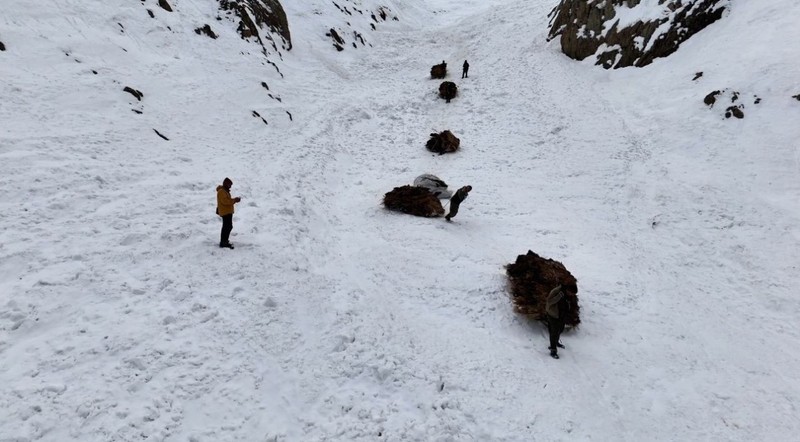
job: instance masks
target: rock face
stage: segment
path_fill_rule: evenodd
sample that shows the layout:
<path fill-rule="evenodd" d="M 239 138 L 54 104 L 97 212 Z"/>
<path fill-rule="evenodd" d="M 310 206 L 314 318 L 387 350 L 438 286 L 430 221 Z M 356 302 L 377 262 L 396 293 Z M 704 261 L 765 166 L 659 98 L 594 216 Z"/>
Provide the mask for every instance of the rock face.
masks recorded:
<path fill-rule="evenodd" d="M 244 40 L 254 36 L 266 49 L 265 40 L 269 40 L 274 50 L 278 51 L 278 43 L 271 37 L 270 32 L 277 34 L 282 40 L 281 45 L 284 50 L 292 50 L 291 37 L 287 18 L 282 6 L 278 0 L 220 0 L 220 5 L 223 10 L 233 12 L 240 17 L 240 21 L 237 29 Z M 264 25 L 270 31 L 262 34 L 258 32 Z"/>
<path fill-rule="evenodd" d="M 596 64 L 608 69 L 632 66 L 641 67 L 649 64 L 656 58 L 668 56 L 677 50 L 681 43 L 722 17 L 729 0 L 563 0 L 551 13 L 551 22 L 548 41 L 560 36 L 562 51 L 571 58 L 581 60 L 591 56 L 596 56 Z"/>

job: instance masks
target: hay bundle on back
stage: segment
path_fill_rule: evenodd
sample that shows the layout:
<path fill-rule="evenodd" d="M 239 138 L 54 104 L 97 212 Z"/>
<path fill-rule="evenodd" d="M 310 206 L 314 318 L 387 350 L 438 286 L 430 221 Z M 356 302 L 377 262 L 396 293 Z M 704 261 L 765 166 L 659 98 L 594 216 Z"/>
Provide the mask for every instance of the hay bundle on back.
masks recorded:
<path fill-rule="evenodd" d="M 426 142 L 426 147 L 429 151 L 441 154 L 455 152 L 460 146 L 460 139 L 456 137 L 453 133 L 448 130 L 438 133 L 430 133 L 430 139 Z"/>
<path fill-rule="evenodd" d="M 444 209 L 438 198 L 426 188 L 407 185 L 398 187 L 385 194 L 383 202 L 387 209 L 398 211 L 416 216 L 429 217 L 436 217 L 444 215 Z"/>
<path fill-rule="evenodd" d="M 447 71 L 447 66 L 444 60 L 441 64 L 435 65 L 431 68 L 430 74 L 432 79 L 440 79 L 445 78 Z"/>
<path fill-rule="evenodd" d="M 445 99 L 449 103 L 451 99 L 456 97 L 457 93 L 457 87 L 455 83 L 449 81 L 445 81 L 440 84 L 439 91 L 439 96 Z"/>
<path fill-rule="evenodd" d="M 580 323 L 577 290 L 577 281 L 561 262 L 544 258 L 529 250 L 527 254 L 518 256 L 515 262 L 506 266 L 510 286 L 516 310 L 520 313 L 532 316 L 534 319 L 543 320 L 547 317 L 545 310 L 547 297 L 550 291 L 561 283 L 566 282 L 563 286 L 570 308 L 565 318 L 566 325 L 576 326 Z"/>

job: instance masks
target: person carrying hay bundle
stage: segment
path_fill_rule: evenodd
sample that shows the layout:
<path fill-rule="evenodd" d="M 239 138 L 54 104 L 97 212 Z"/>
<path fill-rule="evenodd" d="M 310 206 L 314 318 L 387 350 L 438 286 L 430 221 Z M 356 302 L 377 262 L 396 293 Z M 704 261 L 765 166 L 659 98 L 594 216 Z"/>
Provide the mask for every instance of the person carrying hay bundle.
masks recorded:
<path fill-rule="evenodd" d="M 566 348 L 560 342 L 560 334 L 565 330 L 566 314 L 570 310 L 568 299 L 564 291 L 563 285 L 560 284 L 550 291 L 546 300 L 546 306 L 547 322 L 550 344 L 549 348 L 551 357 L 555 359 L 559 359 L 557 348 Z"/>
<path fill-rule="evenodd" d="M 557 348 L 564 348 L 559 343 L 559 339 L 566 327 L 577 327 L 580 323 L 580 306 L 577 294 L 579 290 L 576 278 L 569 272 L 561 262 L 542 257 L 530 250 L 526 254 L 518 255 L 516 261 L 506 265 L 506 272 L 509 279 L 509 286 L 516 311 L 535 320 L 541 321 L 547 326 L 550 337 L 549 349 L 552 357 L 557 359 Z"/>

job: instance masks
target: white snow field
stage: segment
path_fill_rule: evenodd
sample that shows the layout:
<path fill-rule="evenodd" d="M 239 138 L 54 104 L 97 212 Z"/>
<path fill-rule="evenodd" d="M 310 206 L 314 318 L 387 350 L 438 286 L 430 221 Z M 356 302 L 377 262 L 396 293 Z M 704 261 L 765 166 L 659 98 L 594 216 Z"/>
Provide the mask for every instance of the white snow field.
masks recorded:
<path fill-rule="evenodd" d="M 267 60 L 256 43 L 243 41 L 229 19 L 217 20 L 219 2 L 211 0 L 170 0 L 174 13 L 159 8 L 155 0 L 3 1 L 0 35 L 0 203 L 0 441 L 752 441 L 795 441 L 800 433 L 800 106 L 799 2 L 732 0 L 724 18 L 684 43 L 679 51 L 646 67 L 610 71 L 563 56 L 557 41 L 546 42 L 552 0 L 352 0 L 364 11 L 386 6 L 398 20 L 381 21 L 373 32 L 366 17 L 343 17 L 329 1 L 284 1 L 294 48 Z M 513 312 L 504 267 L 529 250 L 564 263 L 578 280 L 582 324 L 564 334 L 560 361 L 549 358 L 546 328 Z M 383 194 L 425 172 L 438 175 L 455 189 L 469 183 L 474 189 L 452 223 L 389 212 L 380 205 Z M 242 199 L 234 217 L 233 250 L 218 248 L 220 219 L 214 214 L 216 187 L 227 176 Z M 369 45 L 337 52 L 324 32 L 346 21 L 363 28 Z M 445 59 L 460 94 L 450 104 L 438 98 L 428 69 Z M 709 110 L 702 98 L 715 89 L 740 93 L 745 119 L 725 118 L 722 103 Z M 459 153 L 438 156 L 424 150 L 429 133 L 447 128 L 462 140 Z M 193 31 L 207 22 L 220 37 L 214 41 Z M 459 79 L 463 59 L 471 63 L 469 79 Z M 141 102 L 122 90 L 127 86 L 144 93 Z"/>

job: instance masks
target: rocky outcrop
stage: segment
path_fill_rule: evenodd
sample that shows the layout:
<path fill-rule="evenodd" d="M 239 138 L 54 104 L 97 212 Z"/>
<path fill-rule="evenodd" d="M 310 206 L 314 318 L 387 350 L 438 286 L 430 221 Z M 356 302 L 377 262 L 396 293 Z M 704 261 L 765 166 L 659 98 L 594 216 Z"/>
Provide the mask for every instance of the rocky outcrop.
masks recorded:
<path fill-rule="evenodd" d="M 287 18 L 282 6 L 278 0 L 220 0 L 221 8 L 237 15 L 240 19 L 237 29 L 243 39 L 256 38 L 267 51 L 268 41 L 275 51 L 279 51 L 278 45 L 285 50 L 292 50 L 291 37 Z M 276 34 L 281 41 L 277 41 L 271 34 Z M 268 32 L 259 32 L 265 26 Z"/>
<path fill-rule="evenodd" d="M 632 66 L 641 67 L 649 64 L 656 58 L 665 57 L 675 52 L 682 42 L 721 18 L 729 0 L 657 0 L 657 4 L 652 1 L 628 0 L 563 0 L 551 13 L 549 40 L 559 37 L 563 53 L 578 61 L 594 55 L 597 64 L 607 69 Z"/>
<path fill-rule="evenodd" d="M 745 95 L 737 91 L 727 89 L 715 90 L 709 93 L 704 97 L 703 102 L 711 109 L 718 104 L 722 105 L 717 107 L 721 110 L 721 106 L 727 106 L 722 113 L 726 119 L 733 117 L 739 119 L 743 119 L 745 115 L 744 112 L 746 99 L 749 98 L 749 94 Z M 758 95 L 752 94 L 752 105 L 759 105 L 762 100 Z"/>
<path fill-rule="evenodd" d="M 350 47 L 354 49 L 371 47 L 367 34 L 369 30 L 376 31 L 378 25 L 388 21 L 400 21 L 387 6 L 380 6 L 373 10 L 365 9 L 362 0 L 333 0 L 326 10 L 320 11 L 322 15 L 333 21 L 334 25 L 329 27 L 325 35 L 332 39 L 332 46 L 338 51 L 342 51 Z"/>

